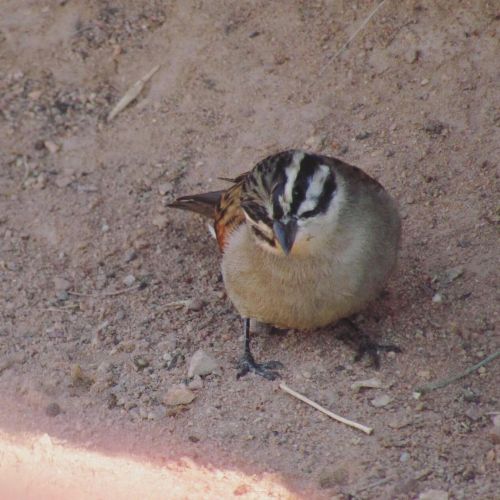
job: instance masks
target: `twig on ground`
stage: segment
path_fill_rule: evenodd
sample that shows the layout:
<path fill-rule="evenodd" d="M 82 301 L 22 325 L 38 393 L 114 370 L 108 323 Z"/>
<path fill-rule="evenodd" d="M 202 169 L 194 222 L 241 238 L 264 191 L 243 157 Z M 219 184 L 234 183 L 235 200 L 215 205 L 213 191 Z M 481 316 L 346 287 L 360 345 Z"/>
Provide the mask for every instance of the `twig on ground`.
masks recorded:
<path fill-rule="evenodd" d="M 177 308 L 186 307 L 191 301 L 188 299 L 184 300 L 181 300 L 170 302 L 166 304 L 163 305 L 163 307 L 170 307 Z"/>
<path fill-rule="evenodd" d="M 82 297 L 92 297 L 97 298 L 117 296 L 118 295 L 142 289 L 144 288 L 144 283 L 141 282 L 137 285 L 130 287 L 122 289 L 117 290 L 112 292 L 94 293 L 84 293 L 72 291 L 68 291 L 69 296 L 70 295 Z"/>
<path fill-rule="evenodd" d="M 152 69 L 145 75 L 134 83 L 126 92 L 114 107 L 108 115 L 107 120 L 109 122 L 119 113 L 123 110 L 132 102 L 138 97 L 145 85 L 158 70 L 160 68 L 159 64 Z"/>
<path fill-rule="evenodd" d="M 41 308 L 40 311 L 49 312 L 73 312 L 73 310 L 78 309 L 80 305 L 76 304 L 72 304 L 70 305 L 58 307 L 51 307 Z"/>
<path fill-rule="evenodd" d="M 443 388 L 469 375 L 492 361 L 500 356 L 500 350 L 499 350 L 484 359 L 478 363 L 467 369 L 463 372 L 442 380 L 433 382 L 424 386 L 416 388 L 414 392 L 418 393 L 421 395 L 432 391 L 436 389 Z"/>
<path fill-rule="evenodd" d="M 392 478 L 383 478 L 366 485 L 359 488 L 359 489 L 355 490 L 355 494 L 359 494 L 359 493 L 384 485 L 394 479 Z"/>
<path fill-rule="evenodd" d="M 373 428 L 368 427 L 353 421 L 340 416 L 326 409 L 317 403 L 290 388 L 286 384 L 282 383 L 279 386 L 282 390 L 311 406 L 335 420 L 362 431 L 369 435 L 373 432 Z"/>
<path fill-rule="evenodd" d="M 320 77 L 325 70 L 327 66 L 328 68 L 329 63 L 336 59 L 348 46 L 354 39 L 364 28 L 376 13 L 383 5 L 387 0 L 382 0 L 369 14 L 358 28 L 348 39 L 335 54 L 331 57 L 329 62 L 325 64 L 319 73 Z"/>

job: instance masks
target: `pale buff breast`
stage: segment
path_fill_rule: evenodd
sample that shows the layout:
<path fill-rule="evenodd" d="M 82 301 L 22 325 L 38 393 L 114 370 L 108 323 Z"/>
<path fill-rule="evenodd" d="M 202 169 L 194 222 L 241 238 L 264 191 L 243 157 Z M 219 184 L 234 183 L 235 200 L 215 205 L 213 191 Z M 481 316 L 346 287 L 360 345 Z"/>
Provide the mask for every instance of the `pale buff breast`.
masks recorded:
<path fill-rule="evenodd" d="M 328 252 L 326 255 L 300 259 L 272 254 L 256 245 L 246 225 L 241 225 L 231 236 L 222 261 L 223 276 L 228 295 L 241 315 L 280 327 L 303 329 L 309 329 L 327 325 L 358 311 L 370 300 L 374 298 L 384 284 L 366 282 L 366 264 L 363 257 L 362 241 L 358 247 L 354 241 L 347 251 Z"/>

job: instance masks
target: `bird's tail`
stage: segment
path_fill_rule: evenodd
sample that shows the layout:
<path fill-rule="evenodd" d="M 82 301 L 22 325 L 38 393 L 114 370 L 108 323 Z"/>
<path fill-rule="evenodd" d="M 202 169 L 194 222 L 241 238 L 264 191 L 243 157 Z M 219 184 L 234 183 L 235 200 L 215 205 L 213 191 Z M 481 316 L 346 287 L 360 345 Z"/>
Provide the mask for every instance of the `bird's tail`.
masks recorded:
<path fill-rule="evenodd" d="M 169 205 L 171 207 L 191 211 L 203 215 L 203 216 L 213 218 L 215 214 L 215 210 L 220 201 L 223 191 L 215 191 L 193 195 L 184 196 L 179 198 Z"/>

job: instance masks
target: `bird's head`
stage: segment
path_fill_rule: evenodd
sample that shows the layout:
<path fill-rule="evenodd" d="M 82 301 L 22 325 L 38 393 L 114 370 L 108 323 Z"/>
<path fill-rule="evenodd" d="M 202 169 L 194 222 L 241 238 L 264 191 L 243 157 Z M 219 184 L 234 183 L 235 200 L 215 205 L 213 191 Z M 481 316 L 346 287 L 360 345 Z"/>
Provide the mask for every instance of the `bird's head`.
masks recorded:
<path fill-rule="evenodd" d="M 290 256 L 302 256 L 313 255 L 320 242 L 325 236 L 325 224 L 332 219 L 332 213 L 336 209 L 334 201 L 337 193 L 337 182 L 332 168 L 326 164 L 323 157 L 297 150 L 290 150 L 269 157 L 260 162 L 246 178 L 242 190 L 241 204 L 247 220 L 256 241 L 263 248 L 275 254 Z"/>

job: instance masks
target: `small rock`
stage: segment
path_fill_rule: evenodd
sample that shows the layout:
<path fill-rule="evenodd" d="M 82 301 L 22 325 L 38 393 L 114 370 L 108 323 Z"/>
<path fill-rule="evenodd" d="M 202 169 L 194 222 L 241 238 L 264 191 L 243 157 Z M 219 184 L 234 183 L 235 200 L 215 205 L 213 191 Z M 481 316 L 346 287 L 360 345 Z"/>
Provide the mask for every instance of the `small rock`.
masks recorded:
<path fill-rule="evenodd" d="M 72 385 L 76 387 L 78 386 L 88 388 L 94 383 L 94 380 L 88 375 L 84 372 L 79 364 L 75 364 L 71 366 L 70 376 Z"/>
<path fill-rule="evenodd" d="M 449 500 L 449 495 L 447 491 L 441 490 L 429 489 L 419 495 L 418 500 Z"/>
<path fill-rule="evenodd" d="M 432 376 L 430 371 L 428 370 L 420 370 L 419 372 L 418 370 L 417 376 L 426 380 L 430 380 Z"/>
<path fill-rule="evenodd" d="M 443 302 L 443 297 L 441 293 L 437 292 L 432 298 L 432 302 L 438 304 Z"/>
<path fill-rule="evenodd" d="M 203 388 L 203 382 L 202 378 L 198 375 L 197 375 L 189 382 L 188 387 L 188 388 L 194 390 L 198 390 Z"/>
<path fill-rule="evenodd" d="M 140 355 L 136 355 L 133 359 L 133 362 L 137 369 L 138 370 L 142 370 L 147 367 L 149 366 L 150 362 L 144 357 Z"/>
<path fill-rule="evenodd" d="M 362 389 L 369 388 L 383 388 L 382 382 L 379 379 L 375 378 L 371 378 L 371 379 L 356 381 L 355 382 L 351 384 L 351 388 L 353 391 L 358 392 Z"/>
<path fill-rule="evenodd" d="M 444 282 L 445 284 L 449 284 L 454 281 L 460 277 L 464 274 L 464 268 L 461 266 L 459 266 L 454 268 L 447 270 L 444 276 Z"/>
<path fill-rule="evenodd" d="M 475 422 L 476 421 L 480 420 L 484 413 L 475 406 L 472 407 L 467 409 L 465 413 L 466 416 L 471 420 Z"/>
<path fill-rule="evenodd" d="M 322 141 L 321 137 L 316 135 L 313 135 L 308 138 L 305 142 L 306 147 L 313 149 L 311 150 L 316 150 L 320 148 Z"/>
<path fill-rule="evenodd" d="M 67 291 L 66 290 L 56 291 L 56 298 L 61 301 L 65 301 L 69 299 L 69 295 Z"/>
<path fill-rule="evenodd" d="M 465 389 L 463 392 L 463 398 L 465 402 L 472 403 L 479 403 L 480 399 L 480 394 L 477 393 L 469 389 Z"/>
<path fill-rule="evenodd" d="M 429 84 L 430 80 L 426 78 L 425 77 L 422 81 L 421 79 L 420 85 L 423 86 L 427 86 L 425 85 Z"/>
<path fill-rule="evenodd" d="M 374 407 L 378 408 L 383 407 L 387 405 L 394 400 L 387 394 L 383 394 L 371 400 L 371 403 Z"/>
<path fill-rule="evenodd" d="M 179 363 L 184 361 L 184 355 L 178 350 L 174 350 L 173 352 L 169 352 L 165 353 L 162 357 L 164 361 L 163 367 L 167 369 L 168 370 L 170 370 L 176 367 Z"/>
<path fill-rule="evenodd" d="M 163 196 L 171 191 L 173 187 L 173 184 L 170 182 L 167 182 L 160 184 L 158 187 L 159 194 Z"/>
<path fill-rule="evenodd" d="M 31 91 L 28 95 L 29 99 L 36 101 L 41 97 L 42 93 L 42 91 L 40 90 L 33 90 L 35 91 Z"/>
<path fill-rule="evenodd" d="M 183 385 L 174 385 L 168 389 L 167 393 L 164 399 L 164 403 L 168 406 L 172 406 L 185 405 L 191 403 L 195 399 L 196 395 L 189 389 Z"/>
<path fill-rule="evenodd" d="M 136 279 L 134 275 L 129 274 L 122 280 L 123 284 L 128 287 L 132 286 L 135 283 Z"/>
<path fill-rule="evenodd" d="M 432 136 L 436 136 L 441 135 L 444 131 L 446 127 L 442 122 L 435 120 L 430 120 L 423 125 L 423 130 Z"/>
<path fill-rule="evenodd" d="M 58 152 L 60 148 L 61 147 L 52 141 L 48 140 L 47 139 L 44 143 L 45 148 L 52 154 L 54 154 Z"/>
<path fill-rule="evenodd" d="M 489 450 L 486 455 L 485 458 L 487 462 L 495 462 L 496 458 L 496 453 L 495 448 L 493 448 Z"/>
<path fill-rule="evenodd" d="M 53 417 L 57 416 L 61 413 L 61 409 L 59 405 L 55 402 L 48 404 L 45 410 L 45 412 L 48 416 Z"/>
<path fill-rule="evenodd" d="M 137 251 L 136 253 L 135 249 L 129 249 L 125 254 L 125 259 L 124 257 L 125 263 L 128 263 L 136 259 L 138 256 Z"/>
<path fill-rule="evenodd" d="M 161 230 L 165 228 L 167 226 L 168 222 L 168 217 L 165 215 L 160 214 L 155 216 L 152 220 L 152 224 L 157 227 Z"/>
<path fill-rule="evenodd" d="M 68 291 L 71 287 L 71 283 L 67 280 L 63 278 L 57 277 L 55 277 L 53 281 L 54 281 L 54 285 L 56 292 L 63 291 Z"/>
<path fill-rule="evenodd" d="M 355 136 L 355 139 L 359 141 L 367 139 L 372 135 L 372 133 L 368 131 L 363 131 L 365 132 L 361 132 Z"/>
<path fill-rule="evenodd" d="M 70 185 L 75 179 L 73 174 L 69 173 L 70 174 L 63 174 L 59 176 L 56 177 L 55 182 L 56 186 L 60 188 L 64 188 Z"/>
<path fill-rule="evenodd" d="M 191 378 L 195 377 L 196 375 L 203 376 L 213 373 L 220 373 L 220 367 L 218 363 L 212 357 L 202 350 L 200 349 L 194 353 L 190 361 L 188 371 L 188 377 Z"/>
<path fill-rule="evenodd" d="M 191 311 L 198 311 L 202 309 L 204 307 L 205 303 L 203 300 L 195 298 L 188 300 L 186 304 L 186 308 Z"/>
<path fill-rule="evenodd" d="M 410 455 L 409 453 L 405 451 L 406 452 L 402 452 L 400 456 L 400 461 L 401 463 L 405 463 L 409 461 L 410 457 Z"/>
<path fill-rule="evenodd" d="M 420 55 L 420 51 L 413 48 L 409 48 L 411 49 L 407 50 L 404 56 L 405 60 L 410 64 L 411 64 L 415 63 L 418 59 Z"/>

